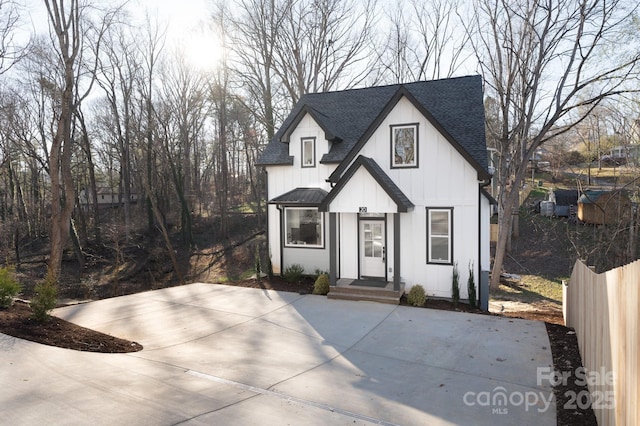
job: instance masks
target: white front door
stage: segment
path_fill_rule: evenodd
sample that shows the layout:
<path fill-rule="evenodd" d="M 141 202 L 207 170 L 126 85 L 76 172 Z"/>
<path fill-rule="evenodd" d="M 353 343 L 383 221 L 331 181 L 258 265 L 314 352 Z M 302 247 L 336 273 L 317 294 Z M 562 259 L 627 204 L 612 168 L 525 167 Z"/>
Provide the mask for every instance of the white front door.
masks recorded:
<path fill-rule="evenodd" d="M 385 278 L 386 258 L 385 235 L 385 220 L 361 220 L 359 225 L 360 229 L 360 272 L 361 278 Z"/>

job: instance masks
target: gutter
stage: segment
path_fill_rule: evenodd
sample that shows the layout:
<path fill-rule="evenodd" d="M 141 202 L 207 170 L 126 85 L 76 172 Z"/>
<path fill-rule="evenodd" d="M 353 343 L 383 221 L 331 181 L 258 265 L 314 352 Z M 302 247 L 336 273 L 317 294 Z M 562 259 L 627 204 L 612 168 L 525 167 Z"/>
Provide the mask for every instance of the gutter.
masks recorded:
<path fill-rule="evenodd" d="M 478 201 L 478 264 L 477 269 L 478 273 L 477 294 L 477 299 L 478 307 L 482 308 L 482 264 L 481 266 L 482 255 L 482 195 L 483 197 L 482 190 L 491 184 L 491 178 L 479 182 Z M 487 291 L 486 299 L 487 303 L 487 312 L 488 310 L 489 296 L 489 292 Z"/>

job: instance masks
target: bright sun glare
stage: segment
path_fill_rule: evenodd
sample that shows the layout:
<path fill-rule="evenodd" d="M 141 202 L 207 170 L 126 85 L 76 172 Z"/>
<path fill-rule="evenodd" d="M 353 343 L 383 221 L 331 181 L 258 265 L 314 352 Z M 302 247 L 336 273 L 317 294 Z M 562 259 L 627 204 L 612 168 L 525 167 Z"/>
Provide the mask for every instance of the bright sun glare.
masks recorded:
<path fill-rule="evenodd" d="M 168 42 L 178 51 L 182 53 L 188 64 L 202 71 L 212 71 L 218 66 L 222 58 L 222 47 L 214 31 L 208 27 L 211 17 L 206 0 L 141 0 L 160 12 L 160 16 L 168 22 Z"/>
<path fill-rule="evenodd" d="M 184 40 L 182 45 L 184 49 L 187 62 L 191 65 L 202 71 L 212 71 L 218 66 L 222 58 L 222 48 L 216 39 L 215 35 L 210 32 L 204 33 L 196 33 L 191 37 Z"/>

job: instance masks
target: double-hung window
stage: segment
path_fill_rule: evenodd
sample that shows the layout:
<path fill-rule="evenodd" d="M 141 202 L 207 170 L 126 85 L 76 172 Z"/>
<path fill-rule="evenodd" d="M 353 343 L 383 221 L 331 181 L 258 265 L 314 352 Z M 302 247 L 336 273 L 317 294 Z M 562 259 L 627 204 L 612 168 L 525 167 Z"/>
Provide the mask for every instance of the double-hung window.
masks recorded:
<path fill-rule="evenodd" d="M 427 208 L 427 263 L 444 264 L 452 264 L 453 242 L 453 227 L 452 218 L 453 208 Z"/>
<path fill-rule="evenodd" d="M 315 207 L 286 207 L 284 211 L 285 219 L 285 245 L 291 247 L 322 248 L 324 244 L 323 237 L 323 214 Z"/>

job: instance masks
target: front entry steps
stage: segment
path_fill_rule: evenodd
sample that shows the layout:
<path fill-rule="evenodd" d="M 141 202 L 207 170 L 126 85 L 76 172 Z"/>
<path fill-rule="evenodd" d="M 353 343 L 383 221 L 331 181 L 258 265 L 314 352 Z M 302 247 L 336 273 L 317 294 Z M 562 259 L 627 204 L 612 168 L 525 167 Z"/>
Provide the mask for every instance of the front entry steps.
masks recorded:
<path fill-rule="evenodd" d="M 369 285 L 357 285 L 360 284 L 367 284 L 367 282 L 353 279 L 339 279 L 336 286 L 331 286 L 327 298 L 332 299 L 363 301 L 369 301 L 392 304 L 399 304 L 401 296 L 404 292 L 405 284 L 400 282 L 400 291 L 393 291 L 393 282 L 388 282 L 385 287 L 373 287 Z"/>

